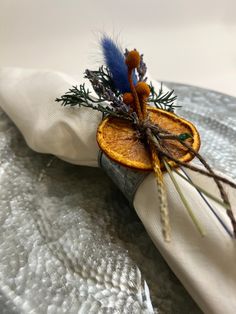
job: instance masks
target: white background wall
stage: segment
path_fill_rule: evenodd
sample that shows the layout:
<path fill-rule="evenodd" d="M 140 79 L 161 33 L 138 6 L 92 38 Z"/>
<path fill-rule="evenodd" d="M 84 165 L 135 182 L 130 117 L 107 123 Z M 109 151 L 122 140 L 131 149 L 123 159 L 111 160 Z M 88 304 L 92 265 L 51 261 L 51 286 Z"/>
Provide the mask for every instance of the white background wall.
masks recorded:
<path fill-rule="evenodd" d="M 0 66 L 19 66 L 39 68 L 50 68 L 71 73 L 81 73 L 88 66 L 96 66 L 101 57 L 98 53 L 96 44 L 100 31 L 106 31 L 110 34 L 118 34 L 124 47 L 135 47 L 144 53 L 146 62 L 153 77 L 164 80 L 183 82 L 222 91 L 236 96 L 236 0 L 135 0 L 84 0 L 0 0 Z"/>

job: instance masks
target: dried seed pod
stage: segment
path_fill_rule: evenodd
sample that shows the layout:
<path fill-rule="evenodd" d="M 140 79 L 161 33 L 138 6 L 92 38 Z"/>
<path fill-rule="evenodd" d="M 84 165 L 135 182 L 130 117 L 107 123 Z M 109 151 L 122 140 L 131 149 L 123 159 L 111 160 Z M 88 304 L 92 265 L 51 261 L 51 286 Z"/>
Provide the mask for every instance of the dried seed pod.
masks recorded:
<path fill-rule="evenodd" d="M 129 51 L 126 57 L 126 61 L 125 59 L 126 64 L 129 69 L 134 69 L 138 67 L 140 63 L 140 59 L 141 60 L 139 52 L 136 50 L 131 50 L 133 51 Z"/>
<path fill-rule="evenodd" d="M 137 94 L 145 99 L 147 99 L 149 97 L 150 93 L 150 89 L 147 83 L 143 82 L 138 82 L 135 87 Z"/>
<path fill-rule="evenodd" d="M 128 93 L 124 93 L 123 96 L 123 102 L 128 105 L 132 105 L 134 102 L 134 98 L 132 93 L 126 92 Z"/>

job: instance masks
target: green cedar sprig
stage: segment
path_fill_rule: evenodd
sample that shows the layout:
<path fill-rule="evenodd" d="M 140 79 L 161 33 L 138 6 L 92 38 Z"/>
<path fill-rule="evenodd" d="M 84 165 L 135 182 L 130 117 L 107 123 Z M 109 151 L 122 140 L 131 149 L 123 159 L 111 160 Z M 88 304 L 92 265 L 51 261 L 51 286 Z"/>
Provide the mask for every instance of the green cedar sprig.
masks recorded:
<path fill-rule="evenodd" d="M 163 86 L 162 82 L 158 94 L 156 91 L 151 81 L 149 86 L 150 88 L 150 96 L 148 100 L 149 103 L 153 103 L 156 107 L 156 108 L 166 110 L 170 112 L 174 112 L 175 108 L 180 107 L 182 106 L 180 106 L 174 105 L 174 101 L 178 98 L 176 97 L 178 96 L 174 95 L 174 90 L 168 91 L 165 93 L 163 90 Z"/>

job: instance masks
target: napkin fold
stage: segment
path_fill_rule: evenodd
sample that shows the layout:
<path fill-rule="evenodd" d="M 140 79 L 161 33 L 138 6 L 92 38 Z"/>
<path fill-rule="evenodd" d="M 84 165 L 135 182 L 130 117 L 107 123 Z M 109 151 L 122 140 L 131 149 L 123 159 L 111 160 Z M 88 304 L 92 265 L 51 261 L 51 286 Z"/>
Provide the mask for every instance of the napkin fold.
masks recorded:
<path fill-rule="evenodd" d="M 154 176 L 151 172 L 137 190 L 134 200 L 134 207 L 154 243 L 174 272 L 201 308 L 205 313 L 234 314 L 236 307 L 236 269 L 235 265 L 236 257 L 236 247 L 235 243 L 224 230 L 199 193 L 190 184 L 175 174 L 176 179 L 187 197 L 187 199 L 206 232 L 206 236 L 202 238 L 196 230 L 183 205 L 168 175 L 164 174 L 164 180 L 166 185 L 172 231 L 172 243 L 165 243 L 161 231 L 159 207 Z M 96 141 L 96 130 L 101 118 L 101 114 L 88 108 L 79 108 L 63 107 L 54 100 L 63 94 L 73 85 L 81 84 L 77 79 L 62 73 L 49 71 L 29 70 L 14 68 L 5 68 L 0 71 L 0 105 L 20 130 L 28 145 L 37 152 L 53 154 L 62 159 L 74 164 L 92 166 L 97 166 L 98 148 Z M 213 194 L 219 196 L 216 186 L 211 179 L 199 174 L 187 171 L 193 181 Z M 214 202 L 208 199 L 208 201 L 230 230 L 231 225 L 224 209 Z M 236 191 L 227 186 L 226 190 L 234 208 L 236 207 Z"/>

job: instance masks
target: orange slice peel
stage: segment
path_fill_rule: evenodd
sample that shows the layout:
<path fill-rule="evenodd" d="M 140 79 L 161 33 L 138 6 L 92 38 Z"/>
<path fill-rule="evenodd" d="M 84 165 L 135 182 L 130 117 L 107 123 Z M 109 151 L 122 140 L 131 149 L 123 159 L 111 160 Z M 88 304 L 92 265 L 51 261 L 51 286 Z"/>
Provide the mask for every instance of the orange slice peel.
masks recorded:
<path fill-rule="evenodd" d="M 138 131 L 135 129 L 130 121 L 113 117 L 107 117 L 100 124 L 97 131 L 97 142 L 102 151 L 111 159 L 120 164 L 130 168 L 148 171 L 152 171 L 153 166 L 148 147 L 138 136 Z M 175 135 L 179 136 L 180 134 L 187 133 L 192 136 L 184 141 L 191 146 L 196 151 L 198 151 L 200 147 L 200 137 L 198 131 L 192 123 L 184 119 L 179 117 L 173 113 L 160 109 L 158 109 L 148 106 L 147 110 L 151 123 L 158 126 Z M 163 139 L 162 142 L 165 147 L 173 157 L 183 162 L 188 162 L 195 158 L 193 154 L 189 152 L 187 148 L 183 146 L 179 140 L 175 139 Z M 168 162 L 170 166 L 176 166 L 175 162 L 169 160 Z M 160 168 L 164 169 L 163 164 Z"/>

